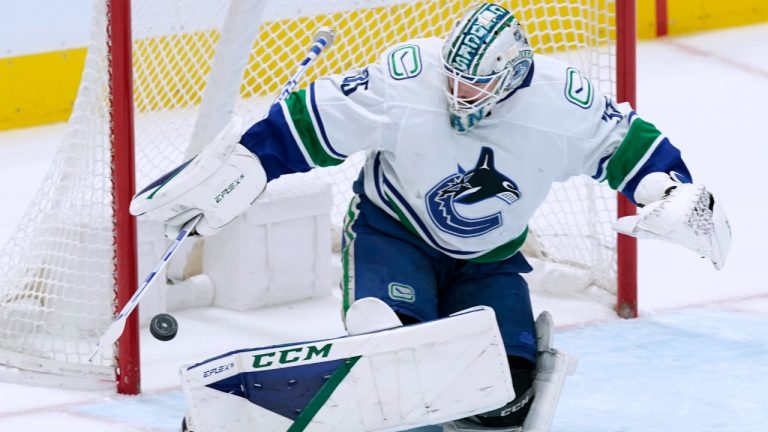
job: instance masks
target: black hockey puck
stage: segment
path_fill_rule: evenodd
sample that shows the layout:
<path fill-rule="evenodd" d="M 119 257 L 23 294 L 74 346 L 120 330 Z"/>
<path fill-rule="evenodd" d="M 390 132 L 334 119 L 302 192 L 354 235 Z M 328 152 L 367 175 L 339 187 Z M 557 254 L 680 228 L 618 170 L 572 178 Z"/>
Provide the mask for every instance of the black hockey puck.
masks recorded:
<path fill-rule="evenodd" d="M 150 332 L 157 340 L 166 341 L 172 340 L 176 336 L 178 329 L 178 324 L 175 318 L 169 314 L 161 313 L 153 317 L 150 323 Z"/>

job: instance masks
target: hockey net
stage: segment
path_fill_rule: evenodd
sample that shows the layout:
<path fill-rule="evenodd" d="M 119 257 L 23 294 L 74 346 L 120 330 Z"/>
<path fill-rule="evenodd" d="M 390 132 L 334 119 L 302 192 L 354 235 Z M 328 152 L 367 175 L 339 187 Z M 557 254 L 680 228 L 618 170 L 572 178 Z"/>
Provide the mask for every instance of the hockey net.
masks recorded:
<path fill-rule="evenodd" d="M 132 0 L 133 59 L 133 90 L 135 117 L 136 188 L 141 188 L 194 153 L 221 129 L 233 109 L 249 123 L 259 119 L 282 84 L 289 78 L 319 27 L 328 26 L 337 31 L 337 41 L 300 82 L 302 86 L 321 75 L 353 69 L 373 62 L 386 46 L 417 37 L 444 36 L 473 1 L 411 0 L 287 0 L 263 2 L 224 0 Z M 106 0 L 95 1 L 92 34 L 81 85 L 65 138 L 41 187 L 13 236 L 0 252 L 0 364 L 33 371 L 70 375 L 105 381 L 114 380 L 115 353 L 106 349 L 91 364 L 86 360 L 103 330 L 109 325 L 115 310 L 115 291 L 121 288 L 114 275 L 114 228 L 110 112 L 111 101 Z M 558 267 L 578 270 L 584 279 L 608 292 L 616 292 L 616 238 L 610 227 L 616 212 L 616 194 L 584 177 L 557 185 L 530 225 L 533 240 L 526 246 L 528 254 Z M 516 13 L 529 34 L 530 42 L 536 51 L 562 57 L 590 76 L 602 93 L 616 95 L 615 0 L 517 0 L 498 2 Z M 354 155 L 344 164 L 280 181 L 288 194 L 297 181 L 321 181 L 331 183 L 334 192 L 333 222 L 340 225 L 363 156 Z"/>

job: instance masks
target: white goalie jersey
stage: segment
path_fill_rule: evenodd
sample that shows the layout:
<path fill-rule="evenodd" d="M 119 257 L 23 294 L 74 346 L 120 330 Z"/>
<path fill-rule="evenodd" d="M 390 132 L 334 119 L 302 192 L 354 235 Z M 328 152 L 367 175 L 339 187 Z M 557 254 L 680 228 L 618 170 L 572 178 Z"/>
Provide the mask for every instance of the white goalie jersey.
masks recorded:
<path fill-rule="evenodd" d="M 535 54 L 534 65 L 522 85 L 498 104 L 470 133 L 458 135 L 450 125 L 445 94 L 446 83 L 440 52 L 442 39 L 433 38 L 408 41 L 388 49 L 377 63 L 351 73 L 322 78 L 270 109 L 269 114 L 246 132 L 240 141 L 260 158 L 270 180 L 287 173 L 308 171 L 311 167 L 338 165 L 350 154 L 367 150 L 367 160 L 355 192 L 362 193 L 433 247 L 452 257 L 486 262 L 504 259 L 516 253 L 525 239 L 530 218 L 545 199 L 553 183 L 583 174 L 605 182 L 631 199 L 639 180 L 651 171 L 675 172 L 688 183 L 691 177 L 677 150 L 653 125 L 638 117 L 627 103 L 618 104 L 599 92 L 583 73 L 555 59 Z"/>

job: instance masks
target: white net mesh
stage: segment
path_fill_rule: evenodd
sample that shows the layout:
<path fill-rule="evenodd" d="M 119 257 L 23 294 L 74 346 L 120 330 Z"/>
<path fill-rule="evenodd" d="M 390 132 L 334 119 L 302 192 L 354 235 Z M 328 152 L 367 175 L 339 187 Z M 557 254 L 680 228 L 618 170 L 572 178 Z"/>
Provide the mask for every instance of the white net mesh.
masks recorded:
<path fill-rule="evenodd" d="M 109 132 L 107 96 L 108 82 L 106 47 L 106 26 L 94 24 L 82 83 L 66 136 L 42 185 L 20 224 L 0 254 L 0 358 L 4 364 L 17 365 L 36 364 L 29 359 L 37 357 L 67 363 L 81 363 L 93 346 L 94 340 L 109 322 L 113 309 L 112 221 Z M 106 367 L 90 369 L 95 373 L 111 374 L 112 353 L 108 351 L 94 364 Z M 106 17 L 104 4 L 95 9 L 95 14 Z M 44 370 L 48 364 L 43 362 L 39 367 Z"/>
<path fill-rule="evenodd" d="M 92 366 L 86 360 L 101 332 L 109 325 L 114 309 L 114 295 L 110 139 L 105 0 L 97 1 L 94 10 L 94 26 L 83 78 L 67 133 L 55 161 L 15 234 L 0 252 L 0 364 L 45 371 L 110 377 L 114 365 L 111 351 L 103 352 Z M 338 35 L 335 44 L 310 70 L 301 85 L 323 74 L 348 70 L 372 62 L 388 45 L 415 37 L 444 36 L 473 1 L 346 0 L 282 0 L 268 3 L 256 41 L 241 42 L 248 63 L 242 76 L 238 67 L 230 67 L 214 80 L 228 79 L 241 83 L 235 109 L 247 122 L 258 120 L 305 53 L 314 33 L 322 26 L 334 27 Z M 226 21 L 230 0 L 133 0 L 134 99 L 135 107 L 137 185 L 138 189 L 184 160 L 184 153 L 192 138 L 201 103 L 218 96 L 203 93 L 223 31 L 234 31 Z M 556 187 L 531 224 L 536 255 L 586 270 L 592 280 L 609 290 L 615 285 L 615 238 L 609 224 L 615 212 L 614 193 L 586 179 L 576 179 Z M 526 29 L 535 51 L 562 56 L 589 75 L 604 94 L 615 92 L 614 0 L 522 0 L 498 2 L 516 13 Z M 318 170 L 302 177 L 332 183 L 334 192 L 333 221 L 339 225 L 362 161 L 358 154 L 339 167 Z M 254 10 L 250 23 L 259 23 L 261 10 Z M 291 176 L 286 176 L 285 191 L 290 192 Z"/>

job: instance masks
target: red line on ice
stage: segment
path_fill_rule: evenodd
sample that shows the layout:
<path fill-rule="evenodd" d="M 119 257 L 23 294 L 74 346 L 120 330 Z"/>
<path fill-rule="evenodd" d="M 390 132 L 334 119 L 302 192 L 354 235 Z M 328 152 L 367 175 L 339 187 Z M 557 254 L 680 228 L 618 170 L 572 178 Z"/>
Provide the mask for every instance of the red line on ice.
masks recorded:
<path fill-rule="evenodd" d="M 753 74 L 763 78 L 768 78 L 768 71 L 757 67 L 718 55 L 713 52 L 708 51 L 692 46 L 686 44 L 678 40 L 672 39 L 665 39 L 663 42 L 688 53 L 702 57 L 713 59 L 727 65 L 745 72 Z"/>

